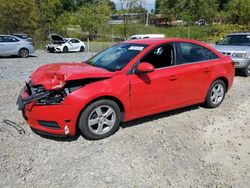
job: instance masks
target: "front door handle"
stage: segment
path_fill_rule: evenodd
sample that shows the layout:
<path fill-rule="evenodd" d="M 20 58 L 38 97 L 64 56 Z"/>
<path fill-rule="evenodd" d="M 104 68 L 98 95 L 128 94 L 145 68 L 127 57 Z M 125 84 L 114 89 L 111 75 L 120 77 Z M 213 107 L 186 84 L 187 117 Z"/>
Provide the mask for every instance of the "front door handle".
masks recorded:
<path fill-rule="evenodd" d="M 177 76 L 175 75 L 171 75 L 169 79 L 170 80 L 172 81 L 177 80 Z"/>

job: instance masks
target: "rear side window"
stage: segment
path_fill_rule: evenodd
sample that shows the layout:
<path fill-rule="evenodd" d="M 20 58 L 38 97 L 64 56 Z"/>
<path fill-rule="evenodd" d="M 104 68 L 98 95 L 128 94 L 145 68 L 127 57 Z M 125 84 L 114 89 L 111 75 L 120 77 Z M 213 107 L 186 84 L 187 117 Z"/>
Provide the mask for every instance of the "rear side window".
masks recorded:
<path fill-rule="evenodd" d="M 6 42 L 18 42 L 19 40 L 13 37 L 9 36 L 5 36 L 4 38 L 3 36 L 3 41 Z"/>
<path fill-rule="evenodd" d="M 177 64 L 183 64 L 195 62 L 211 60 L 216 59 L 219 57 L 211 51 L 206 48 L 202 47 L 202 46 L 191 43 L 178 43 L 177 45 L 179 49 L 179 56 Z"/>

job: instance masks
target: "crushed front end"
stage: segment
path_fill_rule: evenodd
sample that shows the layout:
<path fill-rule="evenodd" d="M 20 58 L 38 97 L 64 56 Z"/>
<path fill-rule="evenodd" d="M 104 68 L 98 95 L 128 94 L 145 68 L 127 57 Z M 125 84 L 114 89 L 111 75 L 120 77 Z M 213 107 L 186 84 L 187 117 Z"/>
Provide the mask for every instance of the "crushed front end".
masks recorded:
<path fill-rule="evenodd" d="M 17 100 L 18 109 L 22 111 L 23 116 L 32 129 L 36 132 L 43 134 L 57 136 L 75 136 L 75 111 L 72 105 L 64 103 L 65 97 L 71 93 L 76 87 L 67 88 L 65 87 L 59 89 L 53 90 L 45 90 L 43 85 L 33 86 L 30 80 L 25 86 L 22 90 Z"/>

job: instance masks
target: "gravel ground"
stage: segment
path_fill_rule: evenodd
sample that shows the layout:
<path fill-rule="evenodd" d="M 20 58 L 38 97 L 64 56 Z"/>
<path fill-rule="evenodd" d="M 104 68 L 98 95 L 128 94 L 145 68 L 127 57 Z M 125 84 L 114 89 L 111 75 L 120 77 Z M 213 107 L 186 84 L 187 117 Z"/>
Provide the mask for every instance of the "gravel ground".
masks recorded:
<path fill-rule="evenodd" d="M 89 57 L 94 54 L 86 53 L 50 54 L 37 50 L 33 57 L 27 59 L 13 58 L 0 58 L 0 104 L 0 142 L 0 187 L 136 187 L 235 187 L 246 188 L 250 187 L 250 94 L 250 78 L 236 76 L 233 87 L 227 95 L 222 105 L 216 109 L 206 109 L 199 106 L 193 106 L 140 119 L 123 124 L 120 130 L 114 135 L 106 139 L 98 141 L 88 141 L 81 136 L 74 139 L 63 140 L 44 138 L 32 132 L 25 122 L 17 108 L 15 102 L 20 90 L 31 73 L 42 64 L 58 62 L 78 62 Z M 26 133 L 21 135 L 15 128 L 1 121 L 8 119 L 20 125 Z"/>

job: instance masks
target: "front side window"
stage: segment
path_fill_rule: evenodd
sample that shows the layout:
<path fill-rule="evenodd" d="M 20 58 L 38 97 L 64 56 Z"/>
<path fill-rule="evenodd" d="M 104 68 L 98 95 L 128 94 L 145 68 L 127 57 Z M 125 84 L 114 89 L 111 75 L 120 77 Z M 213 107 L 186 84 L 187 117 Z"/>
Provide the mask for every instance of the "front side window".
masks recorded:
<path fill-rule="evenodd" d="M 191 43 L 177 43 L 177 45 L 179 49 L 179 56 L 177 64 L 183 64 L 195 62 L 204 61 L 210 60 L 218 58 L 218 56 L 211 51 L 199 45 Z"/>
<path fill-rule="evenodd" d="M 229 45 L 244 46 L 250 46 L 250 35 L 229 35 L 223 39 L 218 45 Z"/>
<path fill-rule="evenodd" d="M 141 59 L 141 62 L 146 62 L 151 64 L 157 69 L 166 67 L 170 66 L 174 64 L 174 48 L 172 44 L 167 44 L 159 46 L 152 50 L 146 55 Z"/>
<path fill-rule="evenodd" d="M 86 63 L 90 64 L 90 65 L 106 69 L 106 70 L 113 71 L 121 70 L 123 68 L 137 55 L 144 49 L 148 46 L 143 44 L 142 44 L 122 43 L 121 43 L 108 48 L 95 56 L 87 61 Z"/>

